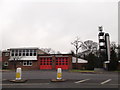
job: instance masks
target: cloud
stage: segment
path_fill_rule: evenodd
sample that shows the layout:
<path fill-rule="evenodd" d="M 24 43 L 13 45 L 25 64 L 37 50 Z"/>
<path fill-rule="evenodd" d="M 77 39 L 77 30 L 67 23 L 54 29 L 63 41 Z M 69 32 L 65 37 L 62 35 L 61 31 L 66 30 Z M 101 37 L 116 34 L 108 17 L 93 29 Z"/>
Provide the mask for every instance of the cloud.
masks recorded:
<path fill-rule="evenodd" d="M 54 3 L 56 2 L 50 3 L 40 2 L 35 0 L 35 1 L 30 0 L 30 1 L 26 0 L 16 1 L 12 0 L 8 2 L 5 0 L 0 8 L 2 8 L 1 11 L 1 19 L 2 23 L 0 25 L 2 28 L 3 33 L 2 34 L 3 39 L 2 41 L 3 49 L 12 47 L 31 46 L 35 46 L 43 48 L 43 47 L 47 47 L 52 48 L 58 51 L 62 51 L 66 52 L 70 51 L 71 47 L 70 43 L 76 36 L 80 37 L 82 41 L 89 39 L 94 41 L 98 41 L 97 35 L 98 33 L 98 26 L 102 24 L 105 29 L 105 31 L 110 33 L 111 37 L 111 40 L 116 41 L 117 41 L 118 37 L 117 36 L 117 8 L 117 3 L 115 2 L 96 3 L 96 2 L 92 3 L 88 2 L 80 3 Z"/>

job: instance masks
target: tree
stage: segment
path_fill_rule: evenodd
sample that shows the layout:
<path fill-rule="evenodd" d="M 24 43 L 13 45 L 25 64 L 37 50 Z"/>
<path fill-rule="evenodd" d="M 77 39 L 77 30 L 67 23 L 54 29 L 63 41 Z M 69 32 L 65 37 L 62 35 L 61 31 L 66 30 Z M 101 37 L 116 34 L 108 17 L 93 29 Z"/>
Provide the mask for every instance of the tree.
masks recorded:
<path fill-rule="evenodd" d="M 118 65 L 117 55 L 114 48 L 112 46 L 111 51 L 111 58 L 109 66 L 109 70 L 116 70 Z"/>
<path fill-rule="evenodd" d="M 73 50 L 71 50 L 70 53 L 67 54 L 72 54 L 72 56 L 75 56 L 75 54 Z"/>
<path fill-rule="evenodd" d="M 16 71 L 17 65 L 17 61 L 21 59 L 23 57 L 21 56 L 13 56 L 14 68 L 15 72 Z"/>
<path fill-rule="evenodd" d="M 55 54 L 55 51 L 53 49 L 49 48 L 41 48 L 41 50 L 45 51 L 47 53 L 51 54 Z"/>
<path fill-rule="evenodd" d="M 57 51 L 56 54 L 61 54 L 61 52 L 59 51 Z"/>
<path fill-rule="evenodd" d="M 88 61 L 87 69 L 90 70 L 94 70 L 96 57 L 95 56 L 92 52 L 86 57 L 86 61 L 87 59 Z"/>
<path fill-rule="evenodd" d="M 93 53 L 97 51 L 98 45 L 97 43 L 92 41 L 93 40 L 86 40 L 88 41 L 84 41 L 82 45 L 82 50 L 84 51 L 85 50 L 89 51 L 90 54 L 92 52 Z"/>
<path fill-rule="evenodd" d="M 115 42 L 111 42 L 110 46 L 113 50 L 117 49 L 117 46 Z"/>
<path fill-rule="evenodd" d="M 115 42 L 111 42 L 110 47 L 111 48 L 110 55 L 111 53 L 110 58 L 109 70 L 116 70 L 118 66 L 118 62 L 120 59 L 120 45 L 118 43 L 118 46 Z"/>
<path fill-rule="evenodd" d="M 95 42 L 91 40 L 87 40 L 83 42 L 82 47 L 82 51 L 84 51 L 80 53 L 81 57 L 82 57 L 87 60 L 88 60 L 88 69 L 93 69 L 94 67 L 98 67 L 99 66 L 98 61 L 99 61 L 98 58 L 99 53 L 98 50 L 98 44 Z"/>
<path fill-rule="evenodd" d="M 82 40 L 81 42 L 79 37 L 75 37 L 77 38 L 72 42 L 70 43 L 75 47 L 76 57 L 76 70 L 78 67 L 77 68 L 78 65 L 78 51 L 81 47 L 83 43 Z"/>

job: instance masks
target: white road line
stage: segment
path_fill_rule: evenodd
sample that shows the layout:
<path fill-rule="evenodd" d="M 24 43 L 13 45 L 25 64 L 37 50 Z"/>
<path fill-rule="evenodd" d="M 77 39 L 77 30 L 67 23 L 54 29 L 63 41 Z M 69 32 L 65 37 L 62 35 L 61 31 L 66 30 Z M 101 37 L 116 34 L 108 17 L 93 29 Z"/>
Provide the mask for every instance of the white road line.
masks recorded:
<path fill-rule="evenodd" d="M 107 80 L 100 83 L 103 84 L 104 84 L 109 82 L 113 79 L 109 79 Z"/>
<path fill-rule="evenodd" d="M 6 80 L 8 79 L 0 79 L 1 82 Z"/>
<path fill-rule="evenodd" d="M 89 80 L 91 79 L 83 79 L 85 80 L 81 80 L 74 83 L 81 83 Z"/>
<path fill-rule="evenodd" d="M 11 86 L 16 85 L 47 85 L 51 83 L 25 83 L 27 84 L 23 83 L 25 84 L 18 83 L 20 84 L 16 83 L 18 84 L 0 84 L 1 85 L 7 85 Z"/>

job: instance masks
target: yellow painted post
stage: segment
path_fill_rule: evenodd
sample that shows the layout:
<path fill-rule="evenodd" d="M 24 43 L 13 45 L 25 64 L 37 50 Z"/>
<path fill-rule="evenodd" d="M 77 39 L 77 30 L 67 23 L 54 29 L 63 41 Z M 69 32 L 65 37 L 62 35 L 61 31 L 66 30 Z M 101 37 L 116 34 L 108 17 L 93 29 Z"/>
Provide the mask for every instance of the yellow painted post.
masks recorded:
<path fill-rule="evenodd" d="M 21 68 L 17 68 L 16 73 L 16 80 L 21 80 Z"/>
<path fill-rule="evenodd" d="M 57 79 L 60 80 L 62 79 L 62 70 L 63 69 L 59 68 L 57 70 Z"/>

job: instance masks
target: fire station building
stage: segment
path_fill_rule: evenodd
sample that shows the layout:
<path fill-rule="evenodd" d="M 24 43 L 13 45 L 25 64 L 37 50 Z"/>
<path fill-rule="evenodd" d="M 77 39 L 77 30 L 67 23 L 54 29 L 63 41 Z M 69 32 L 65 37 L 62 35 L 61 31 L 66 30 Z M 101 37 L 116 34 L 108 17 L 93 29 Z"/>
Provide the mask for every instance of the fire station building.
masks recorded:
<path fill-rule="evenodd" d="M 38 55 L 38 61 L 40 70 L 41 69 L 54 69 L 61 68 L 65 70 L 72 69 L 72 55 L 70 54 L 51 54 L 49 55 Z"/>
<path fill-rule="evenodd" d="M 48 70 L 53 69 L 62 68 L 64 70 L 68 70 L 73 68 L 75 63 L 75 58 L 70 54 L 49 54 L 45 52 L 38 48 L 9 48 L 11 49 L 7 49 L 7 50 L 2 52 L 2 64 L 3 68 L 10 69 L 14 69 L 16 67 L 21 67 L 22 69 L 37 70 L 43 70 L 50 69 Z M 84 68 L 85 64 L 87 64 L 87 61 L 83 60 L 79 60 L 79 62 L 78 62 L 80 67 L 78 68 L 80 69 Z"/>

